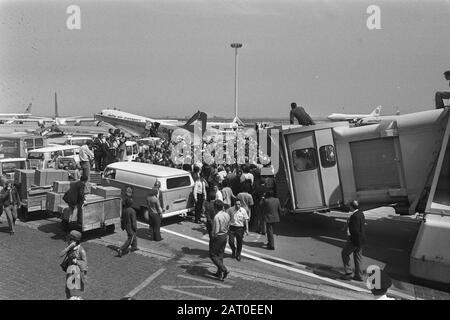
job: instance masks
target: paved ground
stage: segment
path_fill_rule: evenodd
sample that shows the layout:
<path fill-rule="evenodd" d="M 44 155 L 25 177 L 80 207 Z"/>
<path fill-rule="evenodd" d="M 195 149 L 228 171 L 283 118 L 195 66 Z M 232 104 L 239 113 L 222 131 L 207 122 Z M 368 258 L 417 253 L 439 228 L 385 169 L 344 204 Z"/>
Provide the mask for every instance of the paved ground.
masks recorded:
<path fill-rule="evenodd" d="M 266 242 L 265 237 L 252 232 L 245 240 L 244 257 L 240 263 L 227 255 L 224 262 L 232 272 L 225 282 L 219 282 L 212 274 L 216 270 L 208 258 L 206 229 L 201 225 L 194 224 L 188 220 L 172 219 L 165 221 L 162 230 L 164 240 L 156 243 L 148 240 L 147 227 L 144 223 L 139 223 L 138 236 L 140 251 L 117 259 L 115 250 L 125 239 L 125 233 L 118 229 L 109 235 L 99 231 L 88 232 L 84 236 L 89 266 L 89 285 L 85 297 L 89 299 L 120 299 L 127 296 L 137 299 L 166 299 L 185 300 L 189 299 L 250 300 L 333 299 L 370 299 L 371 297 L 363 283 L 340 281 L 339 276 L 341 271 L 340 250 L 344 242 L 342 227 L 346 217 L 343 213 L 334 212 L 325 214 L 285 216 L 276 229 L 276 251 L 268 251 L 261 246 Z M 27 223 L 18 222 L 16 234 L 11 237 L 7 232 L 7 224 L 3 216 L 0 220 L 0 299 L 64 299 L 64 273 L 60 270 L 58 253 L 65 245 L 65 234 L 62 230 L 58 219 L 42 215 Z M 369 241 L 364 252 L 364 265 L 377 264 L 386 269 L 394 279 L 392 294 L 398 298 L 449 299 L 450 294 L 413 284 L 408 275 L 409 253 L 412 247 L 419 224 L 413 217 L 392 216 L 388 209 L 371 210 L 367 213 Z"/>

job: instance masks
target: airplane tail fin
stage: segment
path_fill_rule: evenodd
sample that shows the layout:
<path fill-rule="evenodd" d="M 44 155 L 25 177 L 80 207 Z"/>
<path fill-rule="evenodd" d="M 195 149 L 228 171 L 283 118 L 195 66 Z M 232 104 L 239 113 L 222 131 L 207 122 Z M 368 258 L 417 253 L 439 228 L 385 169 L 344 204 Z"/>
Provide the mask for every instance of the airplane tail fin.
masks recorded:
<path fill-rule="evenodd" d="M 55 119 L 59 117 L 58 112 L 57 96 L 57 94 L 55 91 Z"/>
<path fill-rule="evenodd" d="M 31 114 L 32 103 L 29 103 L 29 104 L 25 110 L 25 112 L 23 113 L 27 113 Z"/>
<path fill-rule="evenodd" d="M 379 106 L 372 111 L 371 116 L 380 116 L 381 114 L 382 107 L 381 105 Z"/>
<path fill-rule="evenodd" d="M 197 120 L 200 120 L 202 124 L 202 134 L 206 131 L 207 115 L 205 112 L 197 111 L 186 123 L 183 127 L 187 127 Z"/>

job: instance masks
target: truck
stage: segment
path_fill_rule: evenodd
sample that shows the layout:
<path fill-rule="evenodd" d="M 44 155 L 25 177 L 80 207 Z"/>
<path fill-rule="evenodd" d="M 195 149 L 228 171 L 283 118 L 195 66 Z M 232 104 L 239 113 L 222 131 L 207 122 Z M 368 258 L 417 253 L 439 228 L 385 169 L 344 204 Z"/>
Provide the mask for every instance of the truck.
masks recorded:
<path fill-rule="evenodd" d="M 364 210 L 384 206 L 392 206 L 397 214 L 410 215 L 418 213 L 422 216 L 421 225 L 410 258 L 410 274 L 417 278 L 446 284 L 450 284 L 450 251 L 447 246 L 450 241 L 450 109 L 444 108 L 395 116 L 391 116 L 385 121 L 382 116 L 379 123 L 361 126 L 350 126 L 348 122 L 332 122 L 303 127 L 298 125 L 271 127 L 279 131 L 279 169 L 275 176 L 278 189 L 278 195 L 282 202 L 287 203 L 292 213 L 323 211 L 334 209 L 346 210 L 346 204 L 353 199 L 358 200 Z"/>

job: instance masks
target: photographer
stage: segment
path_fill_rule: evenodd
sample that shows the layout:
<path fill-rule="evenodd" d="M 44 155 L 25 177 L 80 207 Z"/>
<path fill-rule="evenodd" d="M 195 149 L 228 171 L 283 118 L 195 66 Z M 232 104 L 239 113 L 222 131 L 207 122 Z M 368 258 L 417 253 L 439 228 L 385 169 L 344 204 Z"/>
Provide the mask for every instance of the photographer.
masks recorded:
<path fill-rule="evenodd" d="M 66 274 L 66 286 L 65 284 L 66 297 L 71 300 L 82 300 L 81 294 L 85 291 L 85 286 L 87 278 L 87 268 L 88 270 L 86 252 L 82 246 L 80 245 L 82 236 L 80 232 L 73 230 L 69 233 L 68 246 L 59 254 L 64 257 L 61 267 Z"/>
<path fill-rule="evenodd" d="M 4 188 L 0 193 L 0 201 L 6 214 L 9 226 L 10 231 L 10 235 L 14 235 L 14 228 L 15 222 L 17 218 L 17 212 L 18 206 L 20 209 L 21 203 L 19 193 L 11 181 L 6 181 Z"/>

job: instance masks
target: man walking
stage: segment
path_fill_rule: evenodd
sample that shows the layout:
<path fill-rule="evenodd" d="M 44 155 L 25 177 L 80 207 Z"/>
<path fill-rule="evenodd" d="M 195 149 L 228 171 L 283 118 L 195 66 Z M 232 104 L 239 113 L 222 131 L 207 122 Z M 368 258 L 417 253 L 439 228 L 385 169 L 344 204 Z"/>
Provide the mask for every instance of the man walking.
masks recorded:
<path fill-rule="evenodd" d="M 274 234 L 273 227 L 274 229 L 274 224 L 280 222 L 280 216 L 282 213 L 281 205 L 280 204 L 279 199 L 274 197 L 273 192 L 270 191 L 266 193 L 265 197 L 262 197 L 261 202 L 261 209 L 264 214 L 264 220 L 266 225 L 267 239 L 268 240 L 267 247 L 268 250 L 275 250 L 273 233 Z"/>
<path fill-rule="evenodd" d="M 352 213 L 348 221 L 347 230 L 348 239 L 346 245 L 342 250 L 341 255 L 344 266 L 345 276 L 344 274 L 343 279 L 348 280 L 352 279 L 352 269 L 350 265 L 350 255 L 353 253 L 355 267 L 353 279 L 357 281 L 363 281 L 363 274 L 361 266 L 362 262 L 362 246 L 365 241 L 365 220 L 364 213 L 359 208 L 359 204 L 357 200 L 352 200 L 349 204 Z"/>
<path fill-rule="evenodd" d="M 315 123 L 304 109 L 303 107 L 299 106 L 294 102 L 291 103 L 290 120 L 290 124 L 294 124 L 294 118 L 296 118 L 298 122 L 298 124 L 305 126 L 314 125 Z"/>
<path fill-rule="evenodd" d="M 214 208 L 217 213 L 214 217 L 213 221 L 212 232 L 212 237 L 210 240 L 210 257 L 213 262 L 217 267 L 218 269 L 215 275 L 222 281 L 226 278 L 229 273 L 223 262 L 224 253 L 227 241 L 227 237 L 229 229 L 230 218 L 229 214 L 223 211 L 223 202 L 219 200 L 215 200 L 214 204 Z"/>
<path fill-rule="evenodd" d="M 94 153 L 90 150 L 89 146 L 90 147 L 92 143 L 91 141 L 87 141 L 87 143 L 82 145 L 80 148 L 79 155 L 80 163 L 83 173 L 82 171 L 82 176 L 84 176 L 88 179 L 85 180 L 88 181 L 90 176 L 91 162 L 94 158 Z"/>
<path fill-rule="evenodd" d="M 248 224 L 249 218 L 247 213 L 245 209 L 241 205 L 241 200 L 237 199 L 234 206 L 227 211 L 230 216 L 229 238 L 228 242 L 230 247 L 232 251 L 232 257 L 239 261 L 241 260 L 241 254 L 244 235 L 248 235 L 248 231 L 249 229 Z M 236 246 L 235 243 L 235 237 L 236 239 Z"/>
<path fill-rule="evenodd" d="M 69 207 L 69 223 L 72 219 L 70 218 L 73 214 L 76 207 L 77 209 L 77 221 L 80 226 L 82 223 L 82 206 L 86 203 L 85 196 L 85 185 L 87 180 L 87 176 L 81 176 L 80 180 L 72 184 L 71 184 L 70 188 L 66 192 L 63 197 L 63 200 L 67 203 Z"/>
<path fill-rule="evenodd" d="M 436 109 L 443 108 L 444 108 L 444 99 L 450 99 L 450 92 L 436 92 L 435 97 L 435 99 Z M 444 72 L 444 76 L 446 80 L 450 81 L 450 75 L 450 70 Z M 450 82 L 449 81 L 449 86 L 450 84 Z"/>
<path fill-rule="evenodd" d="M 2 207 L 6 214 L 9 227 L 10 231 L 10 235 L 13 235 L 15 231 L 14 228 L 17 217 L 17 208 L 21 206 L 20 201 L 20 197 L 18 192 L 11 181 L 7 181 L 3 189 L 0 194 L 0 202 L 2 205 Z"/>
<path fill-rule="evenodd" d="M 127 239 L 120 249 L 118 251 L 118 257 L 121 257 L 123 253 L 127 251 L 131 244 L 131 252 L 138 250 L 137 245 L 137 239 L 136 234 L 137 230 L 137 226 L 136 211 L 132 208 L 133 202 L 133 191 L 131 187 L 127 187 L 125 192 L 125 196 L 123 200 L 123 210 L 121 218 L 121 228 L 126 231 L 127 235 Z"/>

